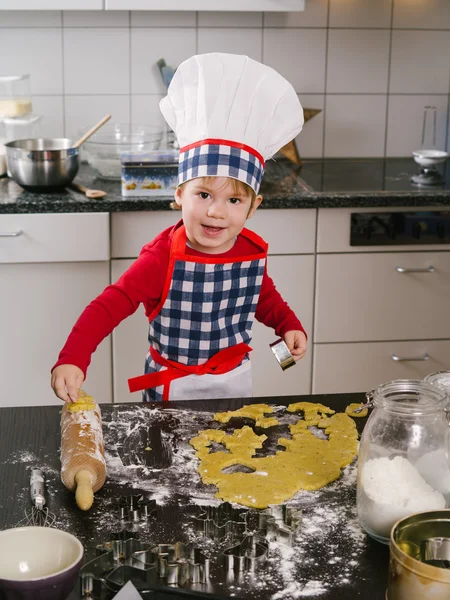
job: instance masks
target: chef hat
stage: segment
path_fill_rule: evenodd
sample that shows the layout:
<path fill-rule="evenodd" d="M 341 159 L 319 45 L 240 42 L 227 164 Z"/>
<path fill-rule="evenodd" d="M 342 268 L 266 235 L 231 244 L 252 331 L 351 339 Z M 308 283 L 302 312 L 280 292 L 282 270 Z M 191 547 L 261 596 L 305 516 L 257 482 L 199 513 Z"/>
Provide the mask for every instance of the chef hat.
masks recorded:
<path fill-rule="evenodd" d="M 297 95 L 291 84 L 273 69 L 246 56 L 220 53 L 211 53 L 191 57 L 178 67 L 168 89 L 167 96 L 160 101 L 160 108 L 166 121 L 176 134 L 180 147 L 178 184 L 202 176 L 225 176 L 237 179 L 247 184 L 258 194 L 266 161 L 300 132 L 304 121 L 302 108 Z"/>

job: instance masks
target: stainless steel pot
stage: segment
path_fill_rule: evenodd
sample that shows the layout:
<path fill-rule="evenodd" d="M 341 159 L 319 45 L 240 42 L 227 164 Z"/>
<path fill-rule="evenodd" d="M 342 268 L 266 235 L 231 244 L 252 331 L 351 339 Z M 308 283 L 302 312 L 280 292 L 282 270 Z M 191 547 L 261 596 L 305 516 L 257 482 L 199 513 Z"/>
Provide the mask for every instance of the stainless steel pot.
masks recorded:
<path fill-rule="evenodd" d="M 13 141 L 5 144 L 8 169 L 8 173 L 20 186 L 33 191 L 47 191 L 66 187 L 75 177 L 79 168 L 79 148 L 73 148 L 72 141 L 66 138 L 42 138 L 38 139 L 27 139 Z"/>

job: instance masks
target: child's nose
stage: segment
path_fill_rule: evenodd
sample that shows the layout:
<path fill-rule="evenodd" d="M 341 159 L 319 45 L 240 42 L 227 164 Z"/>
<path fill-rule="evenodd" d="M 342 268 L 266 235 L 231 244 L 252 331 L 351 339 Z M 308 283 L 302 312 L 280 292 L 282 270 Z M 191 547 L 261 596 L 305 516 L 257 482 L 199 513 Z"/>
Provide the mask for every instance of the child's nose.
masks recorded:
<path fill-rule="evenodd" d="M 227 208 L 226 203 L 225 203 L 218 201 L 213 201 L 210 205 L 208 211 L 208 216 L 215 218 L 225 218 L 227 214 Z"/>

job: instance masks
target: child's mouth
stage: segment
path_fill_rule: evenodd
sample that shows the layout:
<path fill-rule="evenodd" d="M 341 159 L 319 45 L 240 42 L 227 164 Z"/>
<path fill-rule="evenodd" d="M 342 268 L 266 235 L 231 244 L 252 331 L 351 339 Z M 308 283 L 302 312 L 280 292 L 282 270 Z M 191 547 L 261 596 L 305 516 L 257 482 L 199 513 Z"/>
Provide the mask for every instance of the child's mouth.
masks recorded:
<path fill-rule="evenodd" d="M 215 227 L 204 225 L 202 225 L 202 227 L 204 231 L 207 235 L 217 235 L 221 233 L 224 229 L 225 228 L 219 227 Z"/>

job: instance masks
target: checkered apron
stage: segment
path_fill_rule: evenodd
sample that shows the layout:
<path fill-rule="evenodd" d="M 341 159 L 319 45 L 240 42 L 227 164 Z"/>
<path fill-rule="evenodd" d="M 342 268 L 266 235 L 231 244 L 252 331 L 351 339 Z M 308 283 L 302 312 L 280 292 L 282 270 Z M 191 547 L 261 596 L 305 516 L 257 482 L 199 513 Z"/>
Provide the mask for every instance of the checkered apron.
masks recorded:
<path fill-rule="evenodd" d="M 260 293 L 267 253 L 267 244 L 253 232 L 245 229 L 240 233 L 261 247 L 261 252 L 251 256 L 227 258 L 207 257 L 197 257 L 186 254 L 186 228 L 182 225 L 175 231 L 171 246 L 168 271 L 161 299 L 157 307 L 149 317 L 149 338 L 150 348 L 145 361 L 145 374 L 129 380 L 130 392 L 143 390 L 143 401 L 148 402 L 184 398 L 170 396 L 170 385 L 173 380 L 189 376 L 186 385 L 193 384 L 204 375 L 215 375 L 202 379 L 214 382 L 215 378 L 223 383 L 234 369 L 241 368 L 249 359 L 252 326 Z M 203 385 L 201 398 L 215 397 L 213 391 L 210 396 Z M 225 397 L 239 397 L 239 393 L 234 395 Z"/>

